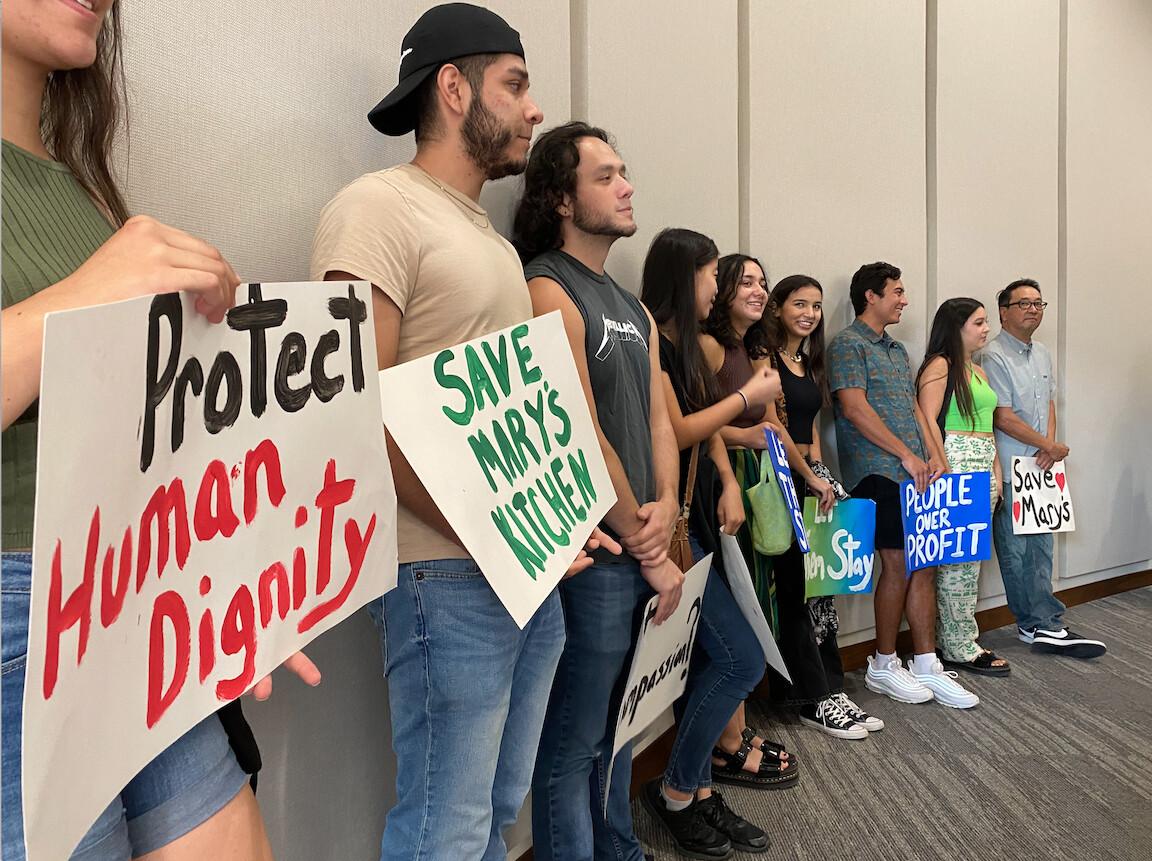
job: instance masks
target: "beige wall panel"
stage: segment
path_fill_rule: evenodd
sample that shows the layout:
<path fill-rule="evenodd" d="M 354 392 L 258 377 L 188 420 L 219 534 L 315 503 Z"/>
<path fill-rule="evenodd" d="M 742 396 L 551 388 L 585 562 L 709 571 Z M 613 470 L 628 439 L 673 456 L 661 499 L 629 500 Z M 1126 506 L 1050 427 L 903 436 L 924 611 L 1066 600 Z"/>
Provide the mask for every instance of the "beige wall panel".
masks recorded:
<path fill-rule="evenodd" d="M 711 236 L 722 250 L 735 249 L 739 236 L 737 146 L 737 55 L 736 4 L 686 0 L 636 0 L 624 4 L 610 0 L 573 0 L 586 6 L 587 32 L 587 120 L 614 134 L 635 186 L 634 204 L 639 230 L 634 237 L 616 242 L 607 267 L 619 284 L 638 293 L 644 256 L 653 236 L 664 227 L 689 227 Z"/>
<path fill-rule="evenodd" d="M 1073 452 L 1067 465 L 1076 508 L 1077 531 L 1065 539 L 1064 575 L 1070 578 L 1131 563 L 1146 569 L 1152 550 L 1149 527 L 1152 517 L 1152 406 L 1148 383 L 1152 310 L 1147 289 L 1149 257 L 1152 250 L 1152 162 L 1149 157 L 1152 134 L 1152 5 L 1144 0 L 1117 0 L 1107 3 L 1073 0 L 1068 5 L 1067 92 L 1067 272 L 1065 359 L 1062 386 L 1064 417 L 1061 430 Z"/>
<path fill-rule="evenodd" d="M 985 302 L 995 335 L 999 330 L 995 292 L 1018 276 L 1037 279 L 1051 302 L 1038 337 L 1057 353 L 1059 54 L 1059 5 L 1048 0 L 1022 0 L 1009 4 L 988 0 L 942 0 L 938 3 L 936 69 L 936 152 L 937 302 L 967 295 Z M 985 564 L 979 592 L 986 599 L 1005 594 L 995 562 Z"/>
<path fill-rule="evenodd" d="M 258 280 L 306 279 L 317 213 L 339 188 L 364 172 L 407 161 L 415 151 L 411 136 L 395 139 L 378 135 L 366 121 L 367 112 L 396 82 L 402 36 L 431 2 L 350 0 L 339 4 L 293 4 L 291 14 L 268 16 L 269 7 L 235 3 L 170 5 L 126 5 L 126 67 L 133 111 L 130 141 L 118 154 L 131 206 L 217 243 L 243 278 Z M 325 676 L 320 691 L 307 690 L 292 678 L 280 678 L 272 701 L 245 706 L 262 746 L 261 802 L 276 857 L 288 861 L 378 858 L 385 813 L 395 800 L 389 716 L 377 636 L 363 613 L 321 637 L 309 650 Z M 549 123 L 567 120 L 570 94 L 567 2 L 528 3 L 503 0 L 489 4 L 522 33 L 534 92 Z M 483 199 L 500 227 L 508 226 L 517 181 L 508 179 L 486 189 Z M 525 843 L 527 830 L 522 825 L 513 842 Z"/>
<path fill-rule="evenodd" d="M 937 162 L 938 300 L 967 295 L 986 302 L 995 321 L 995 292 L 1017 277 L 1034 277 L 1055 301 L 1057 288 L 1059 55 L 1059 5 L 1048 0 L 1021 0 L 1008 4 L 994 0 L 941 0 L 938 7 L 936 144 Z M 1057 308 L 1053 301 L 1041 332 L 1056 348 Z"/>
<path fill-rule="evenodd" d="M 926 288 L 925 59 L 925 14 L 923 5 L 893 0 L 882 2 L 756 2 L 749 3 L 749 160 L 747 177 L 750 251 L 765 263 L 771 281 L 799 271 L 817 278 L 825 286 L 826 327 L 828 338 L 852 320 L 847 288 L 852 274 L 864 262 L 886 260 L 902 268 L 911 305 L 891 334 L 905 342 L 915 365 L 921 357 L 928 316 Z M 843 643 L 871 636 L 873 621 L 870 597 L 841 600 Z M 830 413 L 823 418 L 826 439 L 832 423 Z"/>
<path fill-rule="evenodd" d="M 750 200 L 749 251 L 765 261 L 772 281 L 800 271 L 818 278 L 825 287 L 830 335 L 852 320 L 846 289 L 853 272 L 864 263 L 884 259 L 902 268 L 911 303 L 902 324 L 891 333 L 907 343 L 915 359 L 922 348 L 926 317 L 925 136 L 925 15 L 923 5 L 895 0 L 868 2 L 750 2 L 750 158 L 747 183 Z"/>

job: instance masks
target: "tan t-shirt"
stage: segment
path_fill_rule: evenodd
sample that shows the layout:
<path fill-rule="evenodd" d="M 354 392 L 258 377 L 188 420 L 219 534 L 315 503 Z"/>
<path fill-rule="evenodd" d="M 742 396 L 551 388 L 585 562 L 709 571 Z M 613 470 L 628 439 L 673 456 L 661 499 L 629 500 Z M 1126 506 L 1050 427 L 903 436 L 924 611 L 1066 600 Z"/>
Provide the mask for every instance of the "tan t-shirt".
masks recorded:
<path fill-rule="evenodd" d="M 402 311 L 397 360 L 402 363 L 530 319 L 531 303 L 520 262 L 513 246 L 492 227 L 486 211 L 466 196 L 439 183 L 416 165 L 406 164 L 362 176 L 340 191 L 321 213 L 313 247 L 311 277 L 319 281 L 327 271 L 344 271 L 377 285 Z M 403 563 L 446 558 L 469 558 L 467 553 L 400 505 L 398 516 L 399 561 Z"/>

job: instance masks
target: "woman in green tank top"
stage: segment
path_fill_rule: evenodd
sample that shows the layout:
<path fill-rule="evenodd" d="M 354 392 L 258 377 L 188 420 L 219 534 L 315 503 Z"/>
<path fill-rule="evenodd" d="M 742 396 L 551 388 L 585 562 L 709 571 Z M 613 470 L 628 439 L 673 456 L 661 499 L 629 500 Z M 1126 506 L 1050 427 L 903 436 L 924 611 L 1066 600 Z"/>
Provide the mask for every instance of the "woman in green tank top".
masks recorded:
<path fill-rule="evenodd" d="M 918 403 L 925 416 L 937 417 L 932 429 L 946 458 L 946 468 L 954 472 L 991 472 L 991 506 L 995 509 L 1002 484 L 991 420 L 998 401 L 982 369 L 973 363 L 973 354 L 986 344 L 990 328 L 985 307 L 975 299 L 957 298 L 944 301 L 935 315 L 924 361 L 917 375 Z M 937 640 L 945 666 L 985 675 L 1008 675 L 1008 662 L 977 644 L 978 627 L 975 621 L 980 565 L 979 561 L 939 566 L 937 576 Z"/>
<path fill-rule="evenodd" d="M 45 314 L 153 294 L 186 291 L 195 295 L 197 310 L 218 323 L 232 304 L 239 280 L 220 252 L 202 240 L 143 216 L 129 217 L 111 170 L 111 146 L 118 127 L 124 80 L 120 60 L 119 3 L 114 0 L 70 0 L 48 3 L 6 0 L 3 4 L 3 269 L 2 273 L 3 477 L 3 555 L 2 562 L 3 700 L 2 840 L 4 861 L 24 858 L 21 785 L 21 721 L 32 567 L 31 553 L 36 471 L 37 411 Z M 78 845 L 85 858 L 128 859 L 163 847 L 167 859 L 272 857 L 256 802 L 220 719 L 211 715 L 163 751 L 109 805 Z M 307 682 L 318 683 L 320 673 L 301 655 L 290 660 Z M 228 705 L 232 730 L 246 730 L 237 705 Z M 268 696 L 270 681 L 257 685 L 257 695 Z M 93 743 L 111 744 L 115 739 L 92 738 Z"/>

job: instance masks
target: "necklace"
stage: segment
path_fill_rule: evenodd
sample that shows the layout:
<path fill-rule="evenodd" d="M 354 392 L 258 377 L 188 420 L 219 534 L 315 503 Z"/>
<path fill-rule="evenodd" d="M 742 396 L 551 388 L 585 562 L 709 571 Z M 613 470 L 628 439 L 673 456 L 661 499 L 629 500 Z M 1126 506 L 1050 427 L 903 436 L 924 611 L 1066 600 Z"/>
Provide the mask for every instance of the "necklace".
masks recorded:
<path fill-rule="evenodd" d="M 799 349 L 794 356 L 783 348 L 779 348 L 780 354 L 796 364 L 802 364 L 804 359 L 804 355 Z"/>
<path fill-rule="evenodd" d="M 488 229 L 490 225 L 490 220 L 486 214 L 481 215 L 472 206 L 461 200 L 457 194 L 450 190 L 424 168 L 416 165 L 427 178 L 458 207 L 466 214 L 475 226 L 481 229 Z"/>

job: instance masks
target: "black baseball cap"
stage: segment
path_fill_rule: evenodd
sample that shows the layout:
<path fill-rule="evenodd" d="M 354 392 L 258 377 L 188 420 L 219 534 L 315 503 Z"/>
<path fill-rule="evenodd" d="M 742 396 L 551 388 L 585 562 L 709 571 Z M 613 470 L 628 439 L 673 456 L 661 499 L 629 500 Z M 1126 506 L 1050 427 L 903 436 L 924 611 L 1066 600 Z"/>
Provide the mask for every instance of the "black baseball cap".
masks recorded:
<path fill-rule="evenodd" d="M 368 119 L 377 130 L 387 135 L 400 136 L 415 129 L 417 121 L 415 100 L 412 96 L 420 84 L 447 62 L 465 56 L 487 53 L 508 53 L 525 57 L 519 34 L 498 15 L 485 8 L 465 3 L 449 3 L 434 7 L 423 14 L 408 32 L 402 41 L 398 84 L 368 115 Z"/>

